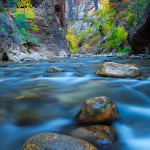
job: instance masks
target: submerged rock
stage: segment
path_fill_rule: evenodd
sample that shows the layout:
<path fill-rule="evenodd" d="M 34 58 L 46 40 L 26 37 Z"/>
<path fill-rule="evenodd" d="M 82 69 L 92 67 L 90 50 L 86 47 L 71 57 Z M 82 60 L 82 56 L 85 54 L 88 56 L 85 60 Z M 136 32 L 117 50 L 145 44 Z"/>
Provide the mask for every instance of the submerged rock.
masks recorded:
<path fill-rule="evenodd" d="M 99 147 L 109 145 L 116 141 L 117 141 L 118 138 L 117 133 L 115 129 L 109 126 L 98 125 L 94 125 L 94 126 L 81 127 L 74 130 L 72 133 L 73 136 L 84 140 L 89 142 Z"/>
<path fill-rule="evenodd" d="M 55 72 L 63 72 L 64 70 L 64 69 L 56 67 L 55 67 L 53 68 L 52 68 L 47 71 L 48 73 Z"/>
<path fill-rule="evenodd" d="M 97 150 L 93 145 L 85 141 L 68 136 L 64 135 L 62 135 L 51 133 L 42 133 L 35 135 L 27 140 L 22 149 L 23 150 Z"/>
<path fill-rule="evenodd" d="M 21 100 L 26 101 L 26 100 L 31 101 L 40 101 L 44 99 L 50 91 L 52 87 L 52 85 L 48 83 L 42 82 L 38 81 L 40 82 L 33 83 L 26 86 L 25 86 L 18 91 L 16 92 L 18 93 L 16 97 L 17 100 Z"/>
<path fill-rule="evenodd" d="M 7 119 L 8 117 L 7 111 L 3 108 L 0 107 L 0 123 L 4 123 Z"/>
<path fill-rule="evenodd" d="M 136 77 L 141 75 L 141 71 L 136 67 L 132 65 L 125 64 L 121 64 L 112 62 L 105 62 L 107 63 L 103 63 L 97 71 L 96 73 L 97 75 L 101 75 L 111 77 L 119 77 L 123 78 L 126 77 Z"/>
<path fill-rule="evenodd" d="M 14 118 L 17 125 L 22 126 L 24 126 L 36 124 L 43 122 L 49 117 L 47 116 L 41 112 L 35 109 L 29 109 L 27 110 L 21 111 L 15 114 L 15 118 Z"/>
<path fill-rule="evenodd" d="M 86 100 L 83 104 L 81 109 L 77 115 L 76 118 L 77 122 L 81 123 L 94 124 L 98 124 L 111 123 L 113 121 L 118 119 L 118 112 L 115 105 L 114 106 L 113 102 L 107 97 L 100 96 L 102 97 L 97 97 Z"/>

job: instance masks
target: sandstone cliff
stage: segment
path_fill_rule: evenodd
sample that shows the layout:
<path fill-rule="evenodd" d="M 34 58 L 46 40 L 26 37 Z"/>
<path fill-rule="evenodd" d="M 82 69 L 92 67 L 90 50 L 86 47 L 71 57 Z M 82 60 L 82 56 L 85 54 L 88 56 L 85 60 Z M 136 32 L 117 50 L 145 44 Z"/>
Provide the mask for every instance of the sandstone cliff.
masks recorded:
<path fill-rule="evenodd" d="M 38 1 L 36 6 L 36 2 L 35 1 L 32 10 L 33 10 L 35 14 L 35 18 L 33 20 L 28 18 L 27 23 L 29 24 L 34 23 L 37 25 L 38 31 L 29 30 L 29 36 L 38 38 L 39 42 L 37 44 L 29 43 L 25 43 L 21 45 L 9 39 L 9 36 L 4 36 L 0 31 L 0 60 L 5 60 L 5 59 L 4 55 L 8 54 L 8 59 L 14 61 L 29 60 L 33 60 L 48 59 L 52 56 L 67 56 L 68 50 L 67 44 L 65 38 L 65 22 L 66 24 L 65 17 L 65 1 L 57 0 L 44 0 L 40 2 Z M 13 16 L 7 15 L 5 21 L 6 25 L 8 25 L 12 29 L 11 32 L 15 33 L 20 38 L 16 27 L 14 22 L 13 21 Z M 3 21 L 1 20 L 0 20 L 1 23 Z"/>

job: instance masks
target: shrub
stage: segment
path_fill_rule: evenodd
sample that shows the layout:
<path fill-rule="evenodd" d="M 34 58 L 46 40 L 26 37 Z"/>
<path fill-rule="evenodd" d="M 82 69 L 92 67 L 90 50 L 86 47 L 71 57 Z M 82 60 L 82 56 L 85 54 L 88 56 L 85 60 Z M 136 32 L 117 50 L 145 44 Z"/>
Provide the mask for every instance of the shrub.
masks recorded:
<path fill-rule="evenodd" d="M 69 48 L 71 53 L 78 53 L 79 52 L 78 49 L 78 40 L 77 36 L 70 31 L 67 31 L 66 38 L 68 45 Z"/>
<path fill-rule="evenodd" d="M 33 31 L 39 31 L 39 30 L 38 26 L 34 23 L 32 23 L 31 22 L 30 27 Z"/>
<path fill-rule="evenodd" d="M 116 52 L 120 52 L 122 50 L 123 46 L 123 45 L 126 41 L 127 37 L 127 33 L 124 28 L 123 26 L 120 26 L 116 28 L 110 32 L 106 40 L 106 49 L 110 50 L 114 50 L 115 48 Z"/>

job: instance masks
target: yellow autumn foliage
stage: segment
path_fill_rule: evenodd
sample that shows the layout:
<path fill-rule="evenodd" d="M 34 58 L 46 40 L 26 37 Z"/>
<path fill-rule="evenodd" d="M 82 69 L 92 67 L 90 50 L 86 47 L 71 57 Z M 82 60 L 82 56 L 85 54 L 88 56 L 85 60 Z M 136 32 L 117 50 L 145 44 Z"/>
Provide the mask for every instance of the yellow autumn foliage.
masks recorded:
<path fill-rule="evenodd" d="M 70 32 L 72 31 L 67 31 L 66 38 L 68 45 L 69 48 L 71 53 L 77 53 L 78 51 L 78 39 L 76 35 L 72 33 Z"/>
<path fill-rule="evenodd" d="M 19 2 L 17 4 L 19 8 L 32 8 L 31 0 L 19 0 Z"/>
<path fill-rule="evenodd" d="M 101 2 L 100 2 L 102 6 L 102 12 L 104 13 L 108 12 L 109 8 L 109 0 L 101 0 Z"/>
<path fill-rule="evenodd" d="M 27 19 L 34 19 L 35 17 L 35 15 L 33 11 L 32 12 L 32 7 L 31 0 L 19 0 L 17 4 L 19 9 L 24 11 L 21 12 L 24 14 L 25 14 Z"/>

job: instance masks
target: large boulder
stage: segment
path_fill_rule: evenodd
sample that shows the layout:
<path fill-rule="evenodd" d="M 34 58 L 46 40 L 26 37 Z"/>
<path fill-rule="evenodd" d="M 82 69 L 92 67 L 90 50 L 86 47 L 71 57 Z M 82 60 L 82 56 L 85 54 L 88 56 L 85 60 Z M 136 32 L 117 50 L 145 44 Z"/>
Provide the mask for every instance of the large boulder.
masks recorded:
<path fill-rule="evenodd" d="M 118 119 L 118 112 L 115 105 L 113 103 L 108 97 L 106 97 L 100 96 L 102 97 L 97 97 L 86 100 L 83 104 L 81 109 L 77 115 L 76 118 L 77 122 L 85 124 L 100 124 L 111 123 L 113 121 Z"/>
<path fill-rule="evenodd" d="M 116 142 L 118 138 L 117 135 L 117 133 L 115 129 L 109 126 L 99 125 L 92 125 L 94 126 L 81 127 L 76 129 L 72 132 L 72 136 L 82 139 L 91 143 L 97 146 L 97 147 L 108 146 L 114 142 Z"/>
<path fill-rule="evenodd" d="M 147 8 L 146 15 L 146 16 L 143 23 L 139 25 L 136 29 L 131 31 L 128 36 L 128 41 L 130 45 L 131 45 L 134 52 L 134 53 L 138 54 L 142 53 L 150 53 L 150 51 L 148 52 L 148 51 L 150 48 L 150 3 Z"/>
<path fill-rule="evenodd" d="M 120 78 L 129 77 L 136 77 L 141 75 L 141 71 L 136 67 L 132 65 L 127 64 L 123 64 L 111 62 L 105 62 L 107 63 L 103 63 L 97 71 L 96 74 L 99 75 L 111 77 L 122 77 Z"/>
<path fill-rule="evenodd" d="M 35 135 L 27 140 L 25 144 L 23 145 L 22 150 L 98 150 L 93 145 L 85 141 L 68 136 L 64 135 L 62 135 L 51 133 L 41 133 L 36 135 Z"/>

